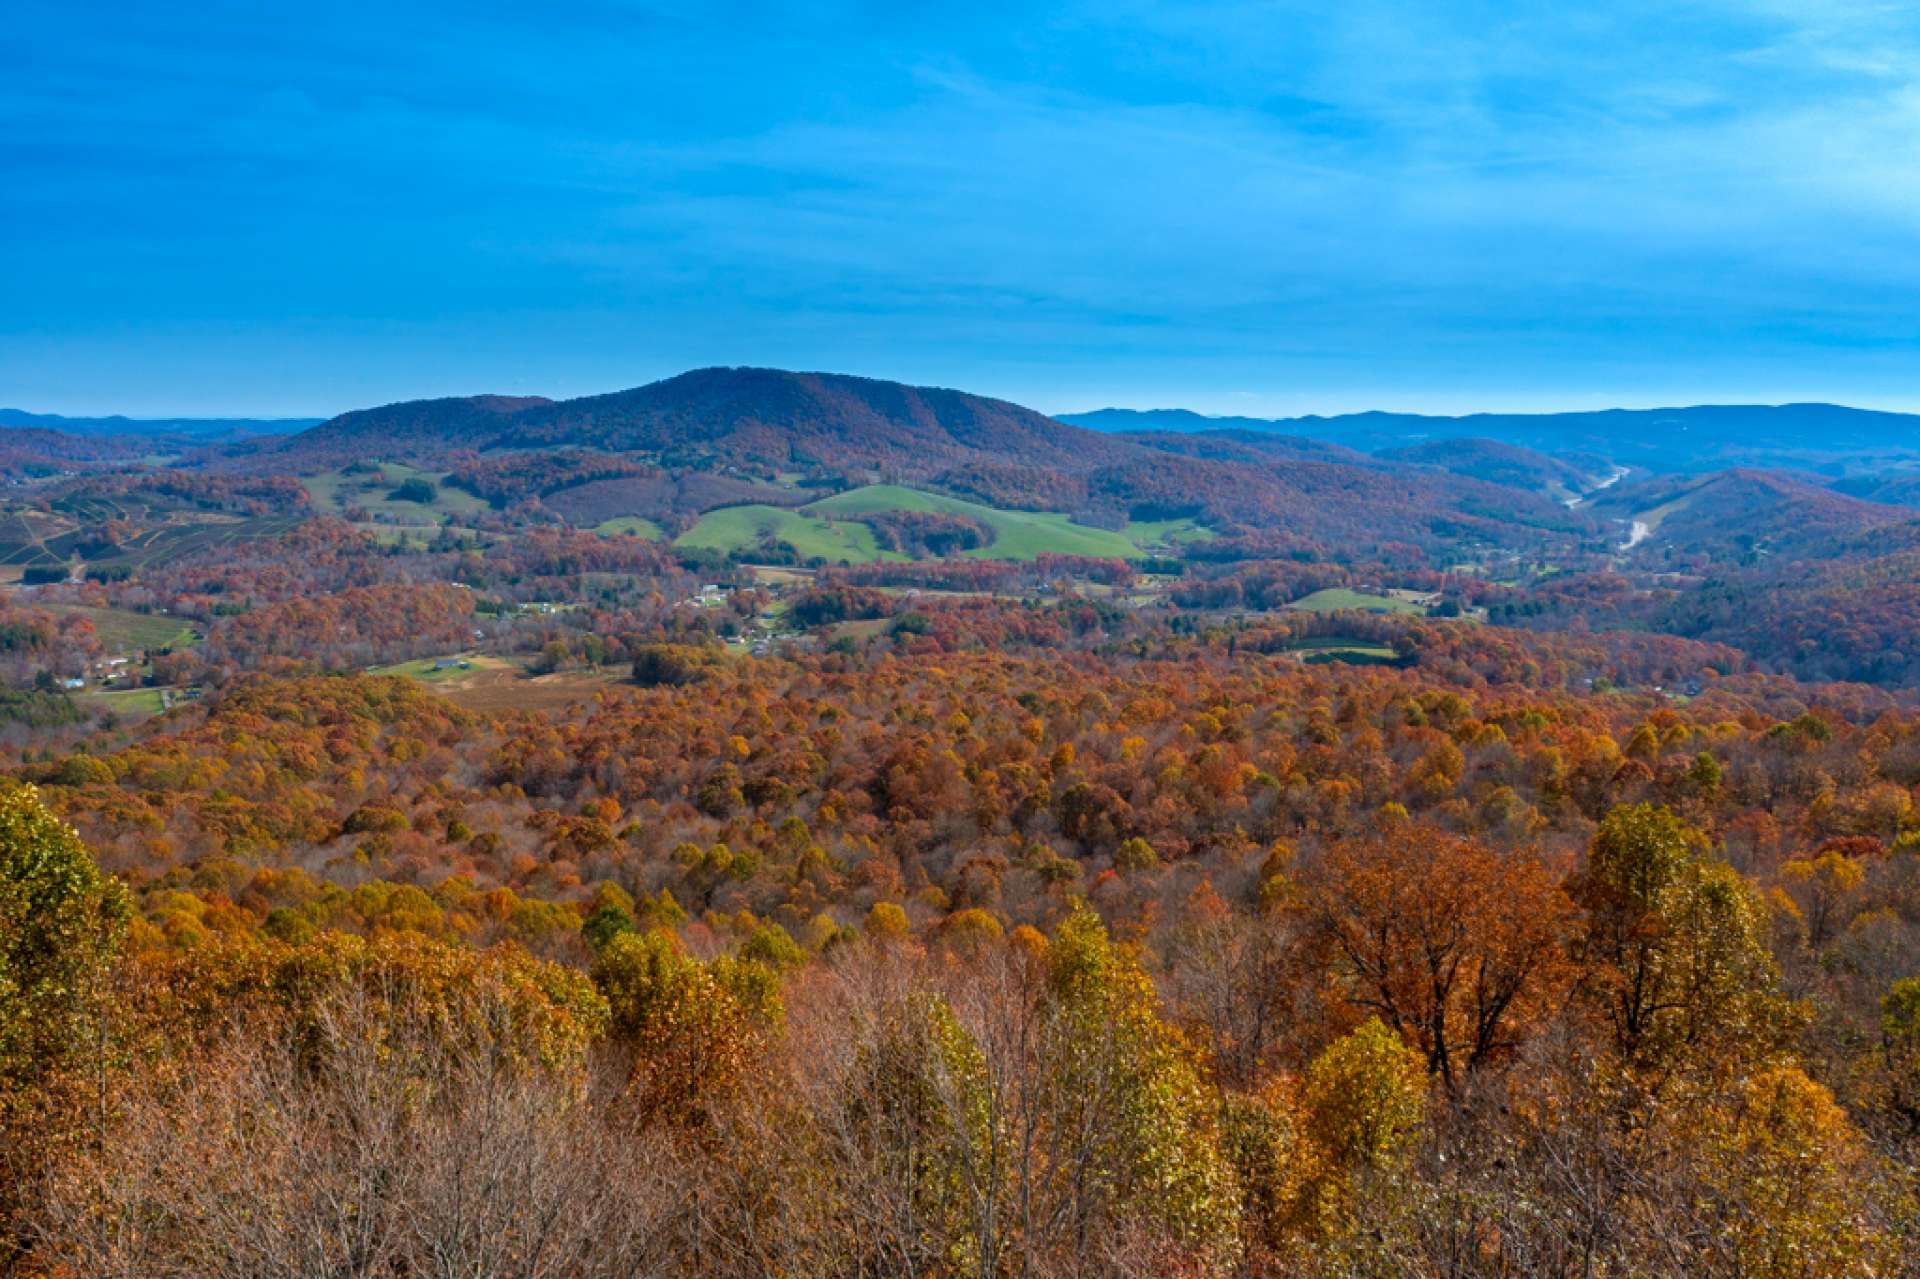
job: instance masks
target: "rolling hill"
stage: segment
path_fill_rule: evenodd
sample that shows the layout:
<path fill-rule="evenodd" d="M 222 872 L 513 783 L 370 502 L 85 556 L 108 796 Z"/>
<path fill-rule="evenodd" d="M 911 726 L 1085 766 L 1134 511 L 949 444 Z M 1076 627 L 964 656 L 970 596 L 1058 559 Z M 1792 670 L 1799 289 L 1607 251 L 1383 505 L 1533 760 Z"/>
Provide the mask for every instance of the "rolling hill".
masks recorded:
<path fill-rule="evenodd" d="M 1132 558 L 1141 555 L 1141 547 L 1122 532 L 1075 524 L 1062 514 L 1002 510 L 959 499 L 887 485 L 874 485 L 838 494 L 801 509 L 811 514 L 855 518 L 893 510 L 952 516 L 976 522 L 994 535 L 991 544 L 966 553 L 983 558 L 1030 559 L 1044 552 L 1100 558 Z"/>
<path fill-rule="evenodd" d="M 1582 465 L 1525 447 L 1488 439 L 1463 438 L 1431 441 L 1378 452 L 1375 456 L 1386 461 L 1400 462 L 1539 494 L 1567 503 L 1605 484 L 1615 469 L 1593 459 Z"/>
<path fill-rule="evenodd" d="M 888 484 L 876 484 L 848 490 L 794 509 L 758 504 L 723 507 L 707 513 L 676 541 L 682 547 L 732 552 L 785 541 L 801 558 L 853 563 L 909 557 L 882 545 L 872 526 L 876 518 L 903 513 L 942 517 L 976 526 L 988 540 L 961 553 L 977 559 L 1030 560 L 1046 553 L 1098 558 L 1139 559 L 1149 547 L 1207 535 L 1208 531 L 1187 521 L 1130 525 L 1116 531 L 1073 523 L 1065 514 L 1000 509 L 944 495 Z"/>
<path fill-rule="evenodd" d="M 1086 469 L 1130 454 L 1134 447 L 1094 432 L 1063 425 L 1022 406 L 954 390 L 912 386 L 844 375 L 749 368 L 714 368 L 695 371 L 632 390 L 549 405 L 516 415 L 499 446 L 531 447 L 586 442 L 611 451 L 733 457 L 782 465 L 878 466 L 916 475 L 976 458 L 1066 469 Z"/>
<path fill-rule="evenodd" d="M 492 447 L 514 414 L 551 403 L 538 397 L 487 395 L 410 401 L 348 412 L 292 436 L 277 448 L 255 456 L 262 462 L 302 465 L 372 460 L 417 462 L 438 460 L 450 453 Z"/>
<path fill-rule="evenodd" d="M 1374 548 L 1393 541 L 1428 547 L 1473 542 L 1512 544 L 1544 538 L 1578 538 L 1595 531 L 1589 517 L 1541 496 L 1421 468 L 1370 461 L 1364 465 L 1283 457 L 1257 460 L 1192 455 L 1170 442 L 1165 450 L 1098 471 L 1089 477 L 1092 506 L 1126 511 L 1135 519 L 1192 515 L 1223 531 L 1239 530 L 1264 538 L 1280 535 L 1325 545 Z"/>
<path fill-rule="evenodd" d="M 1905 468 L 1892 470 L 1881 470 L 1849 476 L 1834 482 L 1831 486 L 1835 491 L 1867 501 L 1910 507 L 1920 507 L 1920 470 Z"/>
<path fill-rule="evenodd" d="M 751 368 L 708 368 L 625 391 L 558 402 L 494 396 L 409 402 L 345 414 L 287 440 L 282 459 L 371 449 L 378 456 L 424 461 L 457 450 L 488 451 L 566 446 L 658 456 L 678 464 L 749 463 L 772 467 L 883 468 L 908 477 L 974 460 L 1082 470 L 1134 454 L 1136 445 L 1056 422 L 1021 406 L 953 390 L 912 386 L 844 375 Z"/>
<path fill-rule="evenodd" d="M 82 470 L 96 464 L 123 463 L 137 459 L 151 447 L 150 441 L 142 438 L 123 436 L 87 436 L 39 427 L 0 427 L 0 476 L 15 480 L 48 476 Z"/>
<path fill-rule="evenodd" d="M 1736 558 L 1757 554 L 1798 557 L 1828 551 L 1872 530 L 1911 521 L 1911 510 L 1861 500 L 1784 473 L 1739 468 L 1703 476 L 1664 477 L 1609 490 L 1593 503 L 1594 513 L 1644 525 L 1649 544 L 1684 552 Z"/>

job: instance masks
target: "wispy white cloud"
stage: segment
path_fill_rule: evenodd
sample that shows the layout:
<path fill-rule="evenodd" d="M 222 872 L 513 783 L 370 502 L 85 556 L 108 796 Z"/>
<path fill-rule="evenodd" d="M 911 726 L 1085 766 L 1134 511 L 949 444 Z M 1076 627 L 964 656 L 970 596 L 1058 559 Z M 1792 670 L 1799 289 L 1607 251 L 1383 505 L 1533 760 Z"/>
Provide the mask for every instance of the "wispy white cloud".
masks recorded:
<path fill-rule="evenodd" d="M 132 4 L 83 28 L 68 8 L 26 0 L 12 36 L 0 36 L 1 229 L 27 265 L 0 288 L 0 399 L 83 395 L 111 354 L 125 384 L 163 375 L 206 382 L 237 349 L 276 351 L 289 397 L 310 396 L 357 358 L 356 386 L 497 385 L 474 353 L 508 351 L 535 389 L 586 390 L 713 358 L 851 367 L 1043 397 L 1228 386 L 1327 397 L 1586 395 L 1656 386 L 1873 396 L 1912 378 L 1920 324 L 1908 301 L 1920 276 L 1920 17 L 1907 6 L 1850 0 L 1629 1 L 1573 6 L 1383 0 L 1016 5 L 576 3 L 536 14 L 511 6 L 380 5 L 301 27 L 216 2 L 187 19 Z M 300 351 L 339 352 L 307 375 Z"/>

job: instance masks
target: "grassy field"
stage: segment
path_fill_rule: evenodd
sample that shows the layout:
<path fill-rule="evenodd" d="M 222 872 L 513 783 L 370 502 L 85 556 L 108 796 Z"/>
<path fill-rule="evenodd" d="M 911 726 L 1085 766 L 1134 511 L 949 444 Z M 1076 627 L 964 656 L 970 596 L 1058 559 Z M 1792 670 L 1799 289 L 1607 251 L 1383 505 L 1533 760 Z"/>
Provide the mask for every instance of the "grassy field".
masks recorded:
<path fill-rule="evenodd" d="M 625 534 L 651 540 L 661 540 L 665 538 L 665 531 L 655 521 L 639 516 L 623 516 L 605 521 L 594 527 L 594 531 L 602 535 L 617 534 Z"/>
<path fill-rule="evenodd" d="M 1302 661 L 1312 664 L 1331 662 L 1347 662 L 1357 664 L 1383 664 L 1397 662 L 1400 656 L 1391 647 L 1363 640 L 1340 637 L 1323 637 L 1302 641 L 1289 647 L 1287 651 L 1298 655 Z"/>
<path fill-rule="evenodd" d="M 160 713 L 165 707 L 161 690 L 151 688 L 107 691 L 95 690 L 79 694 L 80 703 L 106 708 L 123 719 L 144 719 Z"/>
<path fill-rule="evenodd" d="M 1210 537 L 1212 532 L 1187 519 L 1134 523 L 1119 531 L 1074 524 L 1065 514 L 1006 510 L 902 486 L 881 484 L 852 489 L 792 510 L 759 505 L 730 507 L 709 512 L 675 542 L 679 546 L 731 552 L 749 547 L 767 537 L 792 544 L 803 557 L 858 563 L 907 557 L 880 550 L 860 517 L 894 511 L 937 513 L 972 519 L 993 532 L 993 543 L 963 553 L 978 559 L 1030 560 L 1047 553 L 1104 558 L 1140 559 L 1152 548 Z"/>
<path fill-rule="evenodd" d="M 1115 531 L 1075 524 L 1065 516 L 1033 511 L 1010 511 L 891 484 L 870 484 L 863 488 L 852 489 L 800 508 L 808 513 L 846 517 L 875 514 L 882 511 L 927 511 L 973 519 L 993 530 L 993 544 L 965 552 L 978 559 L 1027 560 L 1049 552 L 1059 555 L 1086 555 L 1104 559 L 1136 559 L 1142 554 L 1140 546 Z"/>
<path fill-rule="evenodd" d="M 1142 548 L 1165 547 L 1173 548 L 1185 543 L 1212 540 L 1215 535 L 1213 531 L 1189 518 L 1181 518 L 1159 521 L 1130 521 L 1121 531 L 1122 535 Z"/>
<path fill-rule="evenodd" d="M 1418 605 L 1405 600 L 1343 588 L 1330 588 L 1314 592 L 1288 604 L 1287 608 L 1323 613 L 1350 610 L 1384 613 L 1422 614 L 1425 610 Z"/>
<path fill-rule="evenodd" d="M 53 606 L 57 613 L 83 617 L 92 622 L 103 646 L 110 654 L 123 655 L 150 649 L 181 648 L 197 643 L 200 637 L 196 627 L 180 618 L 164 614 L 150 614 L 111 608 L 79 606 Z"/>
<path fill-rule="evenodd" d="M 817 557 L 831 562 L 866 563 L 881 559 L 902 559 L 906 557 L 880 550 L 869 527 L 853 521 L 829 521 L 788 509 L 762 505 L 719 508 L 702 516 L 695 525 L 675 541 L 675 546 L 731 552 L 750 548 L 764 540 L 782 541 L 792 545 L 803 558 Z"/>
<path fill-rule="evenodd" d="M 402 521 L 438 523 L 442 517 L 472 515 L 489 510 L 488 503 L 470 493 L 444 484 L 447 472 L 432 472 L 393 462 L 381 462 L 381 476 L 347 474 L 337 469 L 301 479 L 317 510 L 336 515 L 351 506 L 359 506 L 371 514 Z M 436 486 L 436 498 L 428 504 L 394 500 L 387 495 L 403 481 L 414 478 L 426 479 Z"/>

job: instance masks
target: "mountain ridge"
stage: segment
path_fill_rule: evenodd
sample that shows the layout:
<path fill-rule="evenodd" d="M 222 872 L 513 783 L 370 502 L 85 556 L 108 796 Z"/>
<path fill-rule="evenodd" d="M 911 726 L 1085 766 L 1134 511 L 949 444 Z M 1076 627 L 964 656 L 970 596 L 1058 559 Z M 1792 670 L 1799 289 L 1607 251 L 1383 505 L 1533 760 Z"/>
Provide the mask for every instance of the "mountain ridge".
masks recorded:
<path fill-rule="evenodd" d="M 327 419 L 317 418 L 176 417 L 144 419 L 122 415 L 82 416 L 37 413 L 15 408 L 0 407 L 0 429 L 57 431 L 67 435 L 97 437 L 124 435 L 150 437 L 182 437 L 202 443 L 291 433 L 315 427 Z"/>
<path fill-rule="evenodd" d="M 1141 451 L 1121 440 L 1057 421 L 1017 404 L 954 389 L 918 386 L 842 374 L 714 365 L 628 389 L 558 401 L 529 397 L 472 397 L 403 402 L 345 413 L 287 439 L 280 450 L 288 453 L 369 445 L 439 451 L 582 447 L 612 452 L 688 453 L 774 464 L 831 461 L 858 466 L 884 466 L 920 473 L 981 460 L 1084 469 L 1125 459 Z"/>
<path fill-rule="evenodd" d="M 1481 413 L 1449 416 L 1372 410 L 1359 413 L 1268 418 L 1207 416 L 1183 409 L 1132 410 L 1110 408 L 1056 415 L 1063 421 L 1110 433 L 1165 432 L 1199 434 L 1226 431 L 1303 435 L 1373 453 L 1443 439 L 1480 438 L 1550 453 L 1589 452 L 1623 463 L 1665 470 L 1705 470 L 1741 465 L 1810 465 L 1844 452 L 1890 450 L 1901 455 L 1920 455 L 1920 415 L 1819 402 L 1776 404 L 1707 404 L 1646 409 L 1612 409 L 1547 413 Z"/>
<path fill-rule="evenodd" d="M 1470 528 L 1504 544 L 1583 533 L 1591 523 L 1541 496 L 1384 462 L 1335 444 L 1263 433 L 1124 437 L 1088 430 L 1011 402 L 948 388 L 924 387 L 840 374 L 715 365 L 629 389 L 559 401 L 484 396 L 414 401 L 353 411 L 260 450 L 227 452 L 222 465 L 328 469 L 366 460 L 403 461 L 468 476 L 474 469 L 539 471 L 542 498 L 560 492 L 555 468 L 601 483 L 597 498 L 644 488 L 652 481 L 605 477 L 636 460 L 674 475 L 696 473 L 770 485 L 804 476 L 828 486 L 877 480 L 932 488 L 1006 509 L 1065 512 L 1098 525 L 1116 527 L 1132 519 L 1205 518 L 1227 548 L 1238 538 L 1279 543 L 1390 540 L 1438 548 Z M 511 489 L 487 482 L 495 497 Z"/>

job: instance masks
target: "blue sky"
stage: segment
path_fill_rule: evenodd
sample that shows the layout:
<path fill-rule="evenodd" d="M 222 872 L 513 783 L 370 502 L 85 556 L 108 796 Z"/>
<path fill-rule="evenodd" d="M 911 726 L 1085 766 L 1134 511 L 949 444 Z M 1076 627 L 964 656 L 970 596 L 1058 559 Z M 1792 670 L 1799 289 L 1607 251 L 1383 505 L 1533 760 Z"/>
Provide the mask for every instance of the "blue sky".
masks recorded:
<path fill-rule="evenodd" d="M 1273 414 L 1380 407 L 1441 411 L 1816 398 L 1920 409 L 1920 6 L 1840 0 L 1545 4 L 1367 0 L 1309 3 L 640 4 L 130 4 L 10 0 L 0 53 L 0 404 L 61 412 L 321 414 L 404 397 L 484 391 L 586 394 L 720 362 L 822 368 L 979 390 L 1057 411 L 1114 404 Z"/>

